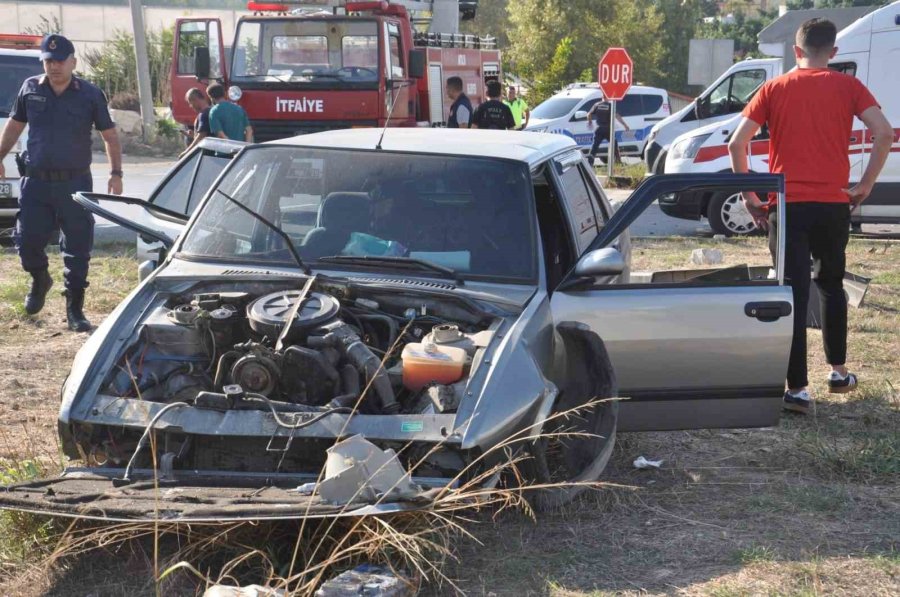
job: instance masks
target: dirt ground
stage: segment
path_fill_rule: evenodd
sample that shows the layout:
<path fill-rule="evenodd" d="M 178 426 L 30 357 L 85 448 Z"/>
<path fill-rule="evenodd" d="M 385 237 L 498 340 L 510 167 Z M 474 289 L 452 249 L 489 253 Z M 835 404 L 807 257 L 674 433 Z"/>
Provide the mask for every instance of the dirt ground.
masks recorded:
<path fill-rule="evenodd" d="M 478 516 L 470 527 L 481 542 L 463 541 L 458 544 L 458 560 L 446 569 L 460 591 L 472 595 L 749 595 L 900 595 L 900 243 L 855 240 L 850 246 L 848 270 L 874 278 L 864 308 L 850 312 L 850 367 L 861 374 L 862 388 L 854 395 L 836 398 L 825 393 L 823 365 L 810 369 L 818 402 L 816 412 L 806 417 L 785 415 L 779 427 L 771 429 L 622 434 L 604 480 L 611 483 L 562 511 L 532 520 L 516 512 Z M 84 337 L 66 331 L 58 257 L 50 257 L 56 282 L 47 309 L 35 319 L 23 315 L 19 304 L 28 284 L 13 253 L 3 249 L 0 258 L 0 476 L 22 460 L 37 461 L 51 470 L 60 462 L 56 440 L 56 419 L 60 386 Z M 48 572 L 16 559 L 15 550 L 0 539 L 0 595 L 153 595 L 148 557 L 138 550 L 112 552 L 76 559 Z M 687 267 L 691 248 L 712 247 L 723 249 L 727 264 L 766 259 L 761 239 L 716 242 L 693 239 L 636 241 L 634 254 L 635 268 Z M 86 308 L 91 321 L 98 324 L 136 283 L 136 265 L 127 249 L 113 249 L 95 257 Z M 640 456 L 664 460 L 660 470 L 636 471 L 631 461 Z M 810 355 L 822 363 L 821 335 L 810 332 Z M 454 593 L 448 583 L 426 590 L 435 596 Z"/>

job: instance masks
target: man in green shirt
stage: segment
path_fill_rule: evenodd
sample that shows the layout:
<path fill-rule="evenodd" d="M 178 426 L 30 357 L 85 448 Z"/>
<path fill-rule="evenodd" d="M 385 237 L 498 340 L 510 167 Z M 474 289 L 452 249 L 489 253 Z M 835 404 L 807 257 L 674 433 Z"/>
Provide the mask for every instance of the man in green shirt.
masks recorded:
<path fill-rule="evenodd" d="M 207 93 L 213 105 L 209 115 L 211 134 L 217 137 L 239 141 L 253 142 L 253 131 L 246 113 L 240 106 L 226 100 L 224 86 L 219 83 L 211 83 L 207 89 Z"/>
<path fill-rule="evenodd" d="M 513 86 L 508 86 L 508 99 L 504 102 L 512 111 L 516 126 L 514 130 L 523 130 L 526 128 L 530 118 L 530 110 L 525 100 L 517 95 L 517 89 Z"/>

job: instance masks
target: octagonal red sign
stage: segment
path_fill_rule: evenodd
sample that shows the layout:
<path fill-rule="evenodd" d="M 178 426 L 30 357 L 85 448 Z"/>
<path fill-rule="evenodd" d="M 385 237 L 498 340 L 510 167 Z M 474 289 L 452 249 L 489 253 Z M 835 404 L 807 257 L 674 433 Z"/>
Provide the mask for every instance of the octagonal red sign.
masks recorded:
<path fill-rule="evenodd" d="M 633 81 L 633 62 L 626 50 L 622 48 L 609 48 L 603 56 L 598 65 L 598 82 L 605 98 L 609 100 L 620 100 L 625 96 Z"/>

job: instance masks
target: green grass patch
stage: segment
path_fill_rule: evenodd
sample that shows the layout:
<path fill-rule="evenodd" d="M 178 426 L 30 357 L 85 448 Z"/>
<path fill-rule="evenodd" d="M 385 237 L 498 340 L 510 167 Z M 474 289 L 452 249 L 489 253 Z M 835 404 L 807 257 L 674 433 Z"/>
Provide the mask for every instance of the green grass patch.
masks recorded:
<path fill-rule="evenodd" d="M 58 531 L 58 522 L 51 518 L 22 512 L 2 510 L 0 514 L 0 571 L 32 564 L 40 557 L 47 554 Z M 0 485 L 5 485 L 30 481 L 51 474 L 51 470 L 43 463 L 37 460 L 28 460 L 14 461 L 3 459 L 0 463 Z"/>
<path fill-rule="evenodd" d="M 758 545 L 739 550 L 734 555 L 735 562 L 745 565 L 750 565 L 774 561 L 776 558 L 775 550 L 767 546 Z"/>
<path fill-rule="evenodd" d="M 853 482 L 882 483 L 896 482 L 900 477 L 900 430 L 869 430 L 852 432 L 846 435 L 826 435 L 822 433 L 806 433 L 801 435 L 798 441 L 798 448 L 809 456 L 810 464 L 820 474 L 828 478 L 838 478 Z"/>

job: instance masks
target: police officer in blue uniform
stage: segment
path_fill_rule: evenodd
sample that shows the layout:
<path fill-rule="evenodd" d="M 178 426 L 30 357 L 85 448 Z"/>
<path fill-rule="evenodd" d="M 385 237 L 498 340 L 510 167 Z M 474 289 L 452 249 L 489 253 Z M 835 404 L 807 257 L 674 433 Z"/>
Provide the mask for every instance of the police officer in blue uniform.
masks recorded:
<path fill-rule="evenodd" d="M 61 232 L 60 247 L 63 258 L 68 327 L 74 331 L 88 331 L 92 327 L 83 314 L 83 308 L 90 256 L 93 244 L 93 216 L 71 198 L 76 191 L 92 191 L 91 160 L 91 129 L 95 126 L 103 138 L 111 169 L 107 190 L 111 194 L 122 194 L 121 146 L 102 91 L 90 83 L 73 75 L 76 64 L 73 44 L 65 37 L 53 34 L 45 37 L 40 45 L 45 74 L 26 79 L 16 99 L 0 140 L 0 178 L 6 176 L 1 161 L 15 144 L 27 123 L 29 130 L 16 233 L 16 244 L 22 267 L 32 275 L 31 289 L 25 298 L 25 312 L 35 315 L 43 308 L 46 296 L 54 282 L 48 272 L 48 260 L 45 249 L 57 224 Z"/>
<path fill-rule="evenodd" d="M 461 78 L 457 76 L 452 76 L 447 79 L 446 84 L 446 94 L 448 98 L 452 100 L 447 123 L 447 128 L 470 128 L 473 111 L 471 102 L 467 95 L 463 92 L 463 82 Z"/>

